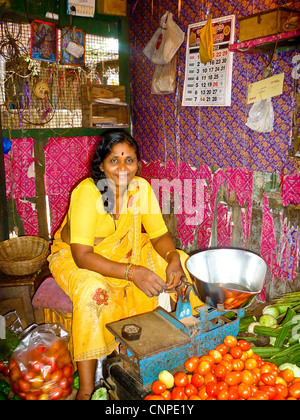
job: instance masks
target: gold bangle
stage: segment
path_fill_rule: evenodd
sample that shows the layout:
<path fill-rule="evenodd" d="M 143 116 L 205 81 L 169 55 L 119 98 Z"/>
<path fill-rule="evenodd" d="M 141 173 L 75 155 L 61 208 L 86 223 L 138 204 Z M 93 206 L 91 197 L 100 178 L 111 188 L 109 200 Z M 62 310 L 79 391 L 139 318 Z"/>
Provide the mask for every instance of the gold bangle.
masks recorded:
<path fill-rule="evenodd" d="M 132 277 L 134 270 L 136 267 L 136 265 L 130 263 L 128 264 L 127 264 L 125 272 L 125 279 L 128 281 L 132 281 Z"/>
<path fill-rule="evenodd" d="M 170 250 L 166 253 L 165 258 L 164 258 L 167 263 L 168 261 L 168 259 L 167 259 L 169 255 L 173 252 L 174 252 L 178 253 L 179 256 L 179 253 L 178 250 L 174 249 L 175 250 Z"/>

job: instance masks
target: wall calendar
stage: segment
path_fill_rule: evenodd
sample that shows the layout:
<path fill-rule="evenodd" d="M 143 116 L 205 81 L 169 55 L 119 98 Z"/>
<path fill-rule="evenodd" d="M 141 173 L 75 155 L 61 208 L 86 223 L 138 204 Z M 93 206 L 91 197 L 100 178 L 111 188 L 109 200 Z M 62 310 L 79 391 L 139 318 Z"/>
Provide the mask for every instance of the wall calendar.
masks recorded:
<path fill-rule="evenodd" d="M 182 106 L 231 106 L 232 73 L 233 57 L 233 53 L 229 51 L 229 45 L 234 42 L 235 26 L 235 16 L 232 15 L 212 20 L 212 25 L 216 32 L 214 36 L 214 51 L 212 61 L 207 63 L 201 63 L 199 51 L 200 41 L 199 32 L 205 26 L 206 22 L 201 22 L 189 25 L 188 29 L 187 42 L 185 76 Z"/>

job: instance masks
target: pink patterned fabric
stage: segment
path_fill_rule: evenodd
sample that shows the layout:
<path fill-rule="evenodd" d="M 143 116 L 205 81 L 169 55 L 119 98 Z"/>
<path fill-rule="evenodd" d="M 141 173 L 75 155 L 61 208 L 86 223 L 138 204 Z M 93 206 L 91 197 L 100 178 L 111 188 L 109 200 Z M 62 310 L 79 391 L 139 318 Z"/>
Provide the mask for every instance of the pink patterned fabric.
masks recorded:
<path fill-rule="evenodd" d="M 283 182 L 281 194 L 282 198 L 282 203 L 285 207 L 291 204 L 297 205 L 300 204 L 300 174 L 296 174 L 296 175 L 287 176 L 283 178 Z"/>
<path fill-rule="evenodd" d="M 17 211 L 23 222 L 25 235 L 29 235 L 38 236 L 38 225 L 37 212 L 34 204 L 27 200 L 29 198 L 33 198 L 36 196 L 35 177 L 28 177 L 28 171 L 32 164 L 34 164 L 34 139 L 30 138 L 22 138 L 18 139 L 12 139 L 12 146 L 10 152 L 6 155 L 4 157 L 6 184 L 6 196 L 8 200 L 11 196 L 16 202 Z"/>
<path fill-rule="evenodd" d="M 76 185 L 83 179 L 89 176 L 89 171 L 90 163 L 95 149 L 101 137 L 96 136 L 94 137 L 51 138 L 44 149 L 46 162 L 45 181 L 46 192 L 49 198 L 52 222 L 51 231 L 52 235 L 58 229 L 65 215 L 68 208 L 70 194 Z"/>
<path fill-rule="evenodd" d="M 234 189 L 239 205 L 245 209 L 241 209 L 241 214 L 243 234 L 244 240 L 244 247 L 245 247 L 250 235 L 250 231 L 252 215 L 252 204 L 253 182 L 253 172 L 246 169 L 238 168 L 227 168 L 225 171 L 225 180 L 228 187 L 228 196 Z"/>
<path fill-rule="evenodd" d="M 35 197 L 35 178 L 28 178 L 27 173 L 29 168 L 34 161 L 33 152 L 34 139 L 29 138 L 12 139 L 12 147 L 9 153 L 4 156 L 5 164 L 6 186 L 6 192 L 7 200 L 10 196 L 14 199 L 18 198 Z"/>
<path fill-rule="evenodd" d="M 280 268 L 277 262 L 277 246 L 275 232 L 274 222 L 272 212 L 269 207 L 269 203 L 267 195 L 264 190 L 263 203 L 263 221 L 262 228 L 261 251 L 261 256 L 267 263 L 268 267 L 272 274 L 272 278 L 275 277 L 280 278 Z"/>

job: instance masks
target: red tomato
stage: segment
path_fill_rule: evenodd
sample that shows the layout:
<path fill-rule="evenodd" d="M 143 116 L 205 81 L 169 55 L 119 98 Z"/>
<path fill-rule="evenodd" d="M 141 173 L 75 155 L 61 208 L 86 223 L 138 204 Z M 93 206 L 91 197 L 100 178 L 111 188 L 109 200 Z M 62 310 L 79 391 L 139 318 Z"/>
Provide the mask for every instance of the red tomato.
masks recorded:
<path fill-rule="evenodd" d="M 171 391 L 169 390 L 164 391 L 161 395 L 162 396 L 164 400 L 171 400 Z"/>
<path fill-rule="evenodd" d="M 44 366 L 43 362 L 40 361 L 40 360 L 36 360 L 32 362 L 32 370 L 34 370 L 36 372 L 41 372 L 43 370 Z"/>
<path fill-rule="evenodd" d="M 183 373 L 185 372 L 176 372 L 174 376 L 174 381 L 175 387 L 183 387 L 187 386 L 189 382 L 187 374 Z"/>
<path fill-rule="evenodd" d="M 224 343 L 226 346 L 231 348 L 237 346 L 237 339 L 235 337 L 231 336 L 226 336 L 224 340 Z"/>
<path fill-rule="evenodd" d="M 242 377 L 241 373 L 239 372 L 230 372 L 226 374 L 225 378 L 225 382 L 230 386 L 239 385 L 241 383 Z"/>
<path fill-rule="evenodd" d="M 216 364 L 221 362 L 222 358 L 222 354 L 217 350 L 210 350 L 208 354 L 209 354 L 209 356 L 213 358 L 214 362 L 215 364 L 216 362 Z"/>
<path fill-rule="evenodd" d="M 240 372 L 244 370 L 245 364 L 242 360 L 238 359 L 234 359 L 236 360 L 233 360 L 232 365 L 233 371 L 235 371 Z"/>
<path fill-rule="evenodd" d="M 252 348 L 251 347 L 250 343 L 245 340 L 239 340 L 237 344 L 241 349 L 243 351 L 248 351 Z"/>
<path fill-rule="evenodd" d="M 200 375 L 204 376 L 209 373 L 212 365 L 207 361 L 201 361 L 199 365 L 197 370 Z"/>
<path fill-rule="evenodd" d="M 31 388 L 38 389 L 39 389 L 43 386 L 44 382 L 44 381 L 41 375 L 37 374 L 39 375 L 37 375 L 33 378 L 30 381 Z"/>
<path fill-rule="evenodd" d="M 245 361 L 245 369 L 251 371 L 257 368 L 258 364 L 256 359 L 252 358 L 250 358 Z"/>
<path fill-rule="evenodd" d="M 61 380 L 63 376 L 63 372 L 62 369 L 58 369 L 52 373 L 51 376 L 51 380 L 57 383 Z"/>
<path fill-rule="evenodd" d="M 31 386 L 29 382 L 25 380 L 21 379 L 18 382 L 19 389 L 23 392 L 28 392 L 30 390 Z"/>
<path fill-rule="evenodd" d="M 227 355 L 228 349 L 228 348 L 225 344 L 221 344 L 217 346 L 216 349 L 218 351 L 222 354 L 223 357 L 226 353 Z"/>
<path fill-rule="evenodd" d="M 153 394 L 159 395 L 166 391 L 166 385 L 162 382 L 158 380 L 157 380 L 152 383 L 152 390 Z"/>
<path fill-rule="evenodd" d="M 242 357 L 243 353 L 243 352 L 240 347 L 236 346 L 235 347 L 231 347 L 229 353 L 230 351 L 230 355 L 235 359 L 240 359 Z"/>
<path fill-rule="evenodd" d="M 164 400 L 164 398 L 160 395 L 151 394 L 147 396 L 143 399 L 146 400 Z"/>
<path fill-rule="evenodd" d="M 228 400 L 237 400 L 239 399 L 238 386 L 236 385 L 232 386 L 229 386 L 228 391 Z"/>
<path fill-rule="evenodd" d="M 295 375 L 294 377 L 294 372 L 290 369 L 286 369 L 282 371 L 279 374 L 279 376 L 283 378 L 287 383 L 291 383 L 294 379 Z"/>
<path fill-rule="evenodd" d="M 196 356 L 192 356 L 194 357 L 189 358 L 184 364 L 185 369 L 189 372 L 194 372 L 197 368 L 200 362 L 199 358 Z"/>
<path fill-rule="evenodd" d="M 242 383 L 238 385 L 238 391 L 239 395 L 242 399 L 246 400 L 252 396 L 252 390 L 250 386 L 251 385 L 249 385 Z"/>
<path fill-rule="evenodd" d="M 222 390 L 218 393 L 217 400 L 228 400 L 229 398 L 229 394 L 227 390 Z"/>
<path fill-rule="evenodd" d="M 217 387 L 218 393 L 221 391 L 225 390 L 227 391 L 229 387 L 227 383 L 224 381 L 220 381 L 217 383 Z"/>
<path fill-rule="evenodd" d="M 0 362 L 0 371 L 1 373 L 4 369 L 5 368 L 5 364 L 1 361 Z"/>
<path fill-rule="evenodd" d="M 28 392 L 26 395 L 25 399 L 28 400 L 38 400 L 39 395 L 36 394 L 32 392 Z"/>
<path fill-rule="evenodd" d="M 63 367 L 63 376 L 67 378 L 71 376 L 72 376 L 73 372 L 73 367 L 71 365 L 67 365 Z"/>
<path fill-rule="evenodd" d="M 276 384 L 274 387 L 278 395 L 284 398 L 287 398 L 289 393 L 289 391 L 287 387 L 281 384 Z"/>
<path fill-rule="evenodd" d="M 244 383 L 250 385 L 254 384 L 255 380 L 253 373 L 249 371 L 245 370 L 242 373 L 241 371 L 242 377 L 242 383 Z"/>
<path fill-rule="evenodd" d="M 225 376 L 226 376 L 228 372 L 226 368 L 223 364 L 219 364 L 215 366 L 214 373 L 217 378 L 225 378 Z"/>
<path fill-rule="evenodd" d="M 192 395 L 197 395 L 198 393 L 197 387 L 191 383 L 187 385 L 184 389 L 185 394 L 188 398 Z"/>
<path fill-rule="evenodd" d="M 270 386 L 266 385 L 263 385 L 259 387 L 259 391 L 260 391 L 267 395 L 269 400 L 273 400 L 276 396 L 277 395 L 277 391 L 275 387 Z"/>
<path fill-rule="evenodd" d="M 289 391 L 289 396 L 292 397 L 296 398 L 298 401 L 300 398 L 300 382 L 295 382 L 290 386 Z"/>
<path fill-rule="evenodd" d="M 63 393 L 63 390 L 61 388 L 57 387 L 52 391 L 51 391 L 49 395 L 51 401 L 52 400 L 58 400 L 62 397 Z"/>
<path fill-rule="evenodd" d="M 185 398 L 185 394 L 184 389 L 185 388 L 176 386 L 172 391 L 171 394 L 171 399 L 174 400 L 184 400 Z"/>
<path fill-rule="evenodd" d="M 197 373 L 195 373 L 192 375 L 191 382 L 195 387 L 199 388 L 203 386 L 204 382 L 204 377 L 201 375 Z"/>
<path fill-rule="evenodd" d="M 257 400 L 267 400 L 269 399 L 267 394 L 265 392 L 261 391 L 257 391 L 253 393 L 253 398 L 255 398 Z"/>
<path fill-rule="evenodd" d="M 9 376 L 10 374 L 10 369 L 6 366 L 5 366 L 2 372 L 4 376 Z"/>
<path fill-rule="evenodd" d="M 206 386 L 206 392 L 209 397 L 216 397 L 218 394 L 218 387 L 216 382 L 209 382 Z"/>
<path fill-rule="evenodd" d="M 61 389 L 65 390 L 69 388 L 69 383 L 67 378 L 65 377 L 63 377 L 59 382 L 58 384 Z"/>
<path fill-rule="evenodd" d="M 276 376 L 274 374 L 270 373 L 265 373 L 261 375 L 260 379 L 265 385 L 269 385 L 274 386 L 276 383 Z"/>

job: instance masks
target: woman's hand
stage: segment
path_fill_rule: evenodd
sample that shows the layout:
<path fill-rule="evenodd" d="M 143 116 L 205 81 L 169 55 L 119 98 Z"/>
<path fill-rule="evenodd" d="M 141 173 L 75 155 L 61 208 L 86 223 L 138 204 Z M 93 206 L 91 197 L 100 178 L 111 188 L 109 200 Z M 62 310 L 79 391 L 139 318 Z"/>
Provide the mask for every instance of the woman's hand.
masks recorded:
<path fill-rule="evenodd" d="M 175 292 L 175 289 L 180 285 L 182 281 L 182 277 L 186 276 L 183 270 L 181 263 L 180 256 L 178 252 L 179 251 L 175 251 L 171 253 L 170 254 L 167 259 L 168 265 L 166 269 L 166 271 L 167 287 L 166 292 Z"/>
<path fill-rule="evenodd" d="M 160 277 L 150 270 L 144 267 L 140 266 L 136 266 L 133 272 L 132 276 L 132 280 L 135 285 L 150 298 L 158 295 L 166 290 L 166 284 Z"/>

